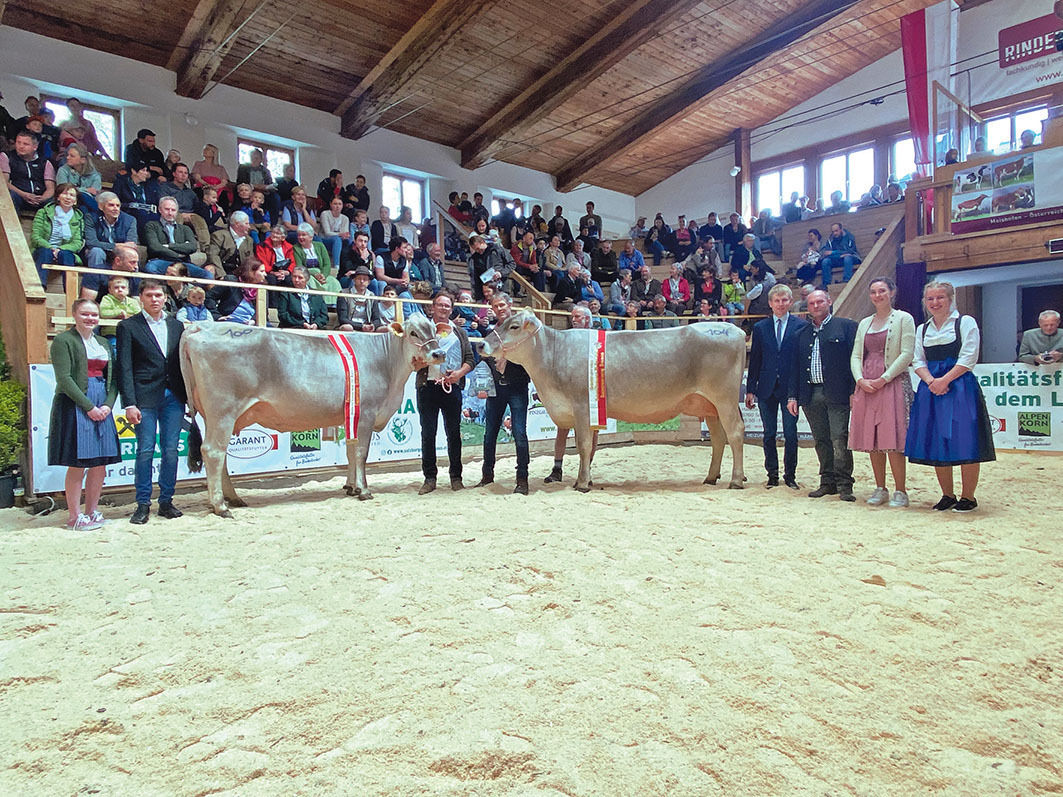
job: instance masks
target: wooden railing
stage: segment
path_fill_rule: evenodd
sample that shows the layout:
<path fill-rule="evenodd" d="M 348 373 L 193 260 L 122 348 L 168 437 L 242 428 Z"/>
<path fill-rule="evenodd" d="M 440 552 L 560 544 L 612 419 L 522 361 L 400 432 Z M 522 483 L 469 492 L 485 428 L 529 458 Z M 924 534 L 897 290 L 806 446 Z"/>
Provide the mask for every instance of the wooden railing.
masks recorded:
<path fill-rule="evenodd" d="M 33 259 L 18 214 L 15 209 L 4 181 L 0 179 L 0 322 L 8 361 L 15 379 L 28 385 L 30 364 L 48 362 L 46 295 L 35 268 Z"/>
<path fill-rule="evenodd" d="M 899 207 L 895 207 L 895 217 L 886 225 L 886 229 L 878 238 L 861 264 L 835 301 L 834 312 L 840 316 L 855 319 L 861 319 L 875 312 L 869 297 L 870 282 L 879 277 L 886 277 L 895 280 L 900 248 L 904 242 L 905 216 Z"/>

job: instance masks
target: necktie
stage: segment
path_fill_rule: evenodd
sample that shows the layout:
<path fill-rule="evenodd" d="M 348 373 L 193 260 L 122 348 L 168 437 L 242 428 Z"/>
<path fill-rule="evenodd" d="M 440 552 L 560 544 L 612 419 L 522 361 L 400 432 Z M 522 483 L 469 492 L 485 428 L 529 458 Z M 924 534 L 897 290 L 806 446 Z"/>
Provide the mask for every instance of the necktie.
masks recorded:
<path fill-rule="evenodd" d="M 781 345 L 783 337 L 783 323 L 781 318 L 777 318 L 776 324 L 777 326 L 776 331 L 777 343 L 781 349 Z"/>
<path fill-rule="evenodd" d="M 170 224 L 166 224 L 165 228 L 170 244 L 174 244 L 174 225 Z"/>

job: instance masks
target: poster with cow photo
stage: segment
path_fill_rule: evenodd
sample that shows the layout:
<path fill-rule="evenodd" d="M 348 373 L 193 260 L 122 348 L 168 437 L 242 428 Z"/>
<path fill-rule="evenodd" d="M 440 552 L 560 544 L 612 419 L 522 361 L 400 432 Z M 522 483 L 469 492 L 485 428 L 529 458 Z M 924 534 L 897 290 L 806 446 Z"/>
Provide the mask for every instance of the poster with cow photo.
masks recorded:
<path fill-rule="evenodd" d="M 951 210 L 951 231 L 956 234 L 1063 219 L 1063 182 L 1055 178 L 1063 162 L 1063 148 L 1051 148 L 1027 154 L 1013 153 L 993 161 L 959 168 L 954 174 Z"/>

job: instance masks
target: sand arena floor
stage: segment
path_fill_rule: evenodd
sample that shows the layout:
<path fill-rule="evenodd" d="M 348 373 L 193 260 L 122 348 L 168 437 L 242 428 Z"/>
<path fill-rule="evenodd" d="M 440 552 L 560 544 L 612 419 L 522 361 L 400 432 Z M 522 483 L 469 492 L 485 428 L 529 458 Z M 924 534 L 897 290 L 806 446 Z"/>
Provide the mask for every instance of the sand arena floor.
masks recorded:
<path fill-rule="evenodd" d="M 1063 541 L 1059 521 L 1059 457 L 1006 454 L 983 470 L 982 511 L 968 516 L 926 510 L 939 497 L 929 468 L 910 469 L 911 509 L 866 508 L 868 458 L 858 455 L 859 504 L 763 489 L 760 451 L 747 445 L 748 490 L 701 487 L 709 456 L 706 448 L 642 445 L 601 450 L 590 495 L 540 483 L 550 459 L 534 458 L 532 496 L 512 496 L 512 458 L 499 461 L 500 484 L 486 490 L 416 496 L 419 473 L 371 471 L 372 503 L 341 497 L 341 478 L 284 489 L 242 489 L 251 506 L 231 522 L 205 516 L 203 493 L 179 496 L 183 519 L 130 526 L 128 505 L 110 511 L 121 518 L 96 532 L 75 534 L 16 510 L 0 511 L 0 717 L 0 793 L 8 795 L 279 795 L 306 794 L 394 795 L 1033 794 L 1063 792 Z M 798 479 L 815 486 L 814 452 L 803 448 Z"/>

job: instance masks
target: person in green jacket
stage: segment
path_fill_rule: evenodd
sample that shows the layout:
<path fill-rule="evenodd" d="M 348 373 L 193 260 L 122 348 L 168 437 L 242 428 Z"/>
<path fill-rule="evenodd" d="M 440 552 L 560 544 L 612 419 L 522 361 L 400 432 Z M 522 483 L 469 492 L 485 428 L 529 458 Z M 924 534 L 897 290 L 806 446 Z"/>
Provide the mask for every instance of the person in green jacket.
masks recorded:
<path fill-rule="evenodd" d="M 311 225 L 304 223 L 299 225 L 297 236 L 297 242 L 293 245 L 294 263 L 307 269 L 318 268 L 325 272 L 331 272 L 332 265 L 327 248 L 322 242 L 314 240 L 314 230 Z"/>
<path fill-rule="evenodd" d="M 77 188 L 68 182 L 57 186 L 54 202 L 38 210 L 33 221 L 30 244 L 42 285 L 47 286 L 47 270 L 42 267 L 47 264 L 77 265 L 81 263 L 78 253 L 85 247 L 84 216 L 76 207 L 78 196 Z"/>
<path fill-rule="evenodd" d="M 111 348 L 107 340 L 93 333 L 99 322 L 99 309 L 95 302 L 81 298 L 71 305 L 76 327 L 56 335 L 50 349 L 56 385 L 48 429 L 48 465 L 67 467 L 65 491 L 69 514 L 67 528 L 76 531 L 95 530 L 105 521 L 97 508 L 108 465 L 120 462 L 117 432 L 111 412 L 118 390 Z M 85 502 L 84 512 L 80 512 L 83 482 Z"/>

